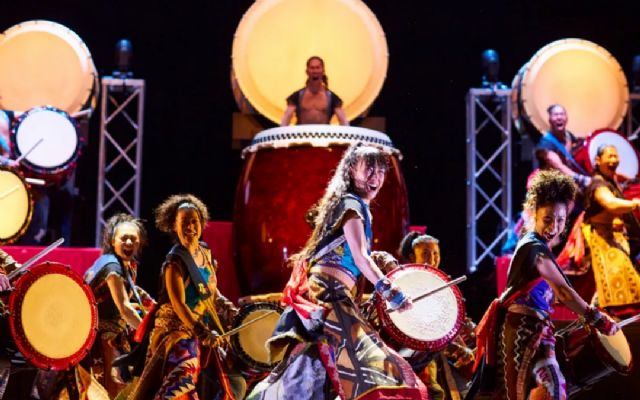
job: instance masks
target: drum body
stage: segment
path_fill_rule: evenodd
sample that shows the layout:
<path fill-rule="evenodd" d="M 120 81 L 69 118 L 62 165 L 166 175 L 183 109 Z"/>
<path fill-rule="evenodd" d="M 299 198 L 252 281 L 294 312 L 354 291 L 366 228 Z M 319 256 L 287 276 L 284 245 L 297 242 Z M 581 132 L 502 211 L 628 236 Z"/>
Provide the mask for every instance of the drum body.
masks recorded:
<path fill-rule="evenodd" d="M 66 112 L 53 107 L 47 106 L 33 108 L 20 116 L 14 125 L 11 137 L 12 147 L 16 156 L 24 156 L 20 164 L 26 169 L 27 174 L 45 180 L 47 185 L 56 184 L 61 184 L 73 170 L 81 149 L 81 141 L 77 129 L 76 123 Z"/>
<path fill-rule="evenodd" d="M 88 107 L 94 108 L 99 85 L 97 73 L 89 51 L 77 34 L 62 25 L 49 21 L 35 20 L 21 23 L 9 28 L 0 35 L 0 59 L 5 60 L 0 66 L 0 108 L 18 111 L 24 111 L 42 105 L 51 105 L 72 114 Z"/>
<path fill-rule="evenodd" d="M 395 312 L 389 314 L 386 310 L 387 304 L 376 294 L 376 306 L 383 330 L 397 342 L 411 349 L 432 352 L 442 351 L 458 334 L 463 324 L 465 315 L 464 302 L 461 292 L 457 286 L 451 286 L 420 300 L 416 301 L 411 309 L 401 313 Z M 449 282 L 449 278 L 443 271 L 421 264 L 408 264 L 399 267 L 390 272 L 387 277 L 407 295 L 414 298 Z"/>
<path fill-rule="evenodd" d="M 390 154 L 390 168 L 378 195 L 371 205 L 373 220 L 373 248 L 393 252 L 408 229 L 408 200 L 406 188 L 399 163 L 399 152 L 393 148 L 387 136 L 369 129 L 323 125 L 301 125 L 266 130 L 256 136 L 252 145 L 244 151 L 245 162 L 236 191 L 234 214 L 233 238 L 238 280 L 242 295 L 282 291 L 290 275 L 290 269 L 283 264 L 286 259 L 301 249 L 311 234 L 311 227 L 305 220 L 306 213 L 320 199 L 344 152 L 349 144 L 360 141 L 386 149 Z"/>
<path fill-rule="evenodd" d="M 553 104 L 560 104 L 568 111 L 568 130 L 580 137 L 585 137 L 591 132 L 600 127 L 617 128 L 621 123 L 627 110 L 629 94 L 626 77 L 618 62 L 608 51 L 594 43 L 579 39 L 564 39 L 550 43 L 538 51 L 520 70 L 512 82 L 512 107 L 515 126 L 519 129 L 532 125 L 538 132 L 543 133 L 549 130 L 547 107 Z"/>
<path fill-rule="evenodd" d="M 5 244 L 14 242 L 25 232 L 31 220 L 33 209 L 33 202 L 29 187 L 20 173 L 4 166 L 0 166 L 0 244 Z"/>
<path fill-rule="evenodd" d="M 608 336 L 592 331 L 588 331 L 583 327 L 571 329 L 563 334 L 556 335 L 557 340 L 556 351 L 559 364 L 567 382 L 567 395 L 570 396 L 585 389 L 613 373 L 628 374 L 633 366 L 632 353 L 622 329 L 612 336 Z"/>
<path fill-rule="evenodd" d="M 12 335 L 17 347 L 27 360 L 37 368 L 55 370 L 65 370 L 77 364 L 87 355 L 95 339 L 97 330 L 97 310 L 91 288 L 70 267 L 62 264 L 49 262 L 32 267 L 14 281 L 14 291 L 10 294 L 9 302 L 12 313 L 9 320 Z"/>
<path fill-rule="evenodd" d="M 612 145 L 616 147 L 619 157 L 620 163 L 616 172 L 632 179 L 638 175 L 639 165 L 639 157 L 637 152 L 633 146 L 623 135 L 616 131 L 609 129 L 600 129 L 595 131 L 587 137 L 585 144 L 575 155 L 576 161 L 583 166 L 588 173 L 592 174 L 595 169 L 595 159 L 598 149 L 602 145 Z"/>
<path fill-rule="evenodd" d="M 231 343 L 235 355 L 242 360 L 244 364 L 248 369 L 246 372 L 250 374 L 260 374 L 271 370 L 281 359 L 275 360 L 271 362 L 266 348 L 265 343 L 271 336 L 283 311 L 281 307 L 273 303 L 261 302 L 257 302 L 248 304 L 242 307 L 234 321 L 234 328 L 241 326 L 270 312 L 271 314 L 250 325 L 246 328 L 231 336 Z"/>
<path fill-rule="evenodd" d="M 385 34 L 378 20 L 364 2 L 351 0 L 261 0 L 253 3 L 243 16 L 234 35 L 232 50 L 232 62 L 231 85 L 239 108 L 245 112 L 255 111 L 278 124 L 287 106 L 286 99 L 291 93 L 303 87 L 307 78 L 305 72 L 307 59 L 312 56 L 321 56 L 325 63 L 325 72 L 329 79 L 329 88 L 343 100 L 343 106 L 347 119 L 351 120 L 361 115 L 370 107 L 382 88 L 388 68 L 388 49 Z"/>

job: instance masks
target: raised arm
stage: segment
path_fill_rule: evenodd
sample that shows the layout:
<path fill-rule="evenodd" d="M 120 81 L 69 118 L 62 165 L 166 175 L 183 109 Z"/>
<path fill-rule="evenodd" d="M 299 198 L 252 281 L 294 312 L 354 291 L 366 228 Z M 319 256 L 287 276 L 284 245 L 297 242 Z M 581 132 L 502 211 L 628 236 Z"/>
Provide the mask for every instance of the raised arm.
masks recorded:
<path fill-rule="evenodd" d="M 594 193 L 595 200 L 610 213 L 616 215 L 621 215 L 640 208 L 640 199 L 636 198 L 632 200 L 621 199 L 614 196 L 612 192 L 607 187 L 603 186 L 597 188 Z"/>

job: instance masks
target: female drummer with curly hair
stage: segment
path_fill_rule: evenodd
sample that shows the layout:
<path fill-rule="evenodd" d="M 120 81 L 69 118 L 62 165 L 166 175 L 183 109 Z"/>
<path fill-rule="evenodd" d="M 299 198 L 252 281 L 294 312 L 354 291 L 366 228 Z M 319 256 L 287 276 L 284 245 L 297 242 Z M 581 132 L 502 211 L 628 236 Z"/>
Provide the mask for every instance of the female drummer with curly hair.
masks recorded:
<path fill-rule="evenodd" d="M 556 171 L 541 171 L 532 181 L 528 190 L 524 207 L 532 216 L 528 230 L 518 243 L 509 268 L 507 288 L 500 297 L 494 301 L 478 326 L 477 335 L 478 350 L 477 361 L 482 360 L 483 368 L 477 371 L 477 377 L 482 376 L 482 383 L 490 383 L 490 376 L 496 377 L 496 392 L 490 398 L 527 399 L 566 399 L 565 380 L 559 368 L 555 353 L 555 338 L 550 316 L 554 297 L 583 318 L 585 322 L 605 334 L 612 335 L 619 329 L 617 324 L 599 310 L 588 305 L 571 286 L 557 264 L 550 248 L 560 237 L 565 228 L 565 224 L 576 192 L 576 187 L 571 178 Z M 484 386 L 484 392 L 491 387 Z M 495 368 L 494 374 L 490 371 Z"/>
<path fill-rule="evenodd" d="M 386 154 L 374 147 L 356 144 L 346 151 L 317 208 L 313 232 L 303 249 L 293 259 L 293 272 L 282 297 L 288 306 L 268 343 L 272 358 L 285 354 L 285 358 L 268 378 L 261 382 L 247 398 L 252 399 L 304 399 L 335 398 L 348 399 L 405 398 L 418 399 L 427 398 L 426 389 L 416 376 L 407 362 L 386 346 L 361 313 L 354 299 L 356 280 L 362 275 L 372 283 L 391 308 L 403 310 L 411 306 L 411 301 L 385 277 L 369 255 L 372 235 L 369 205 L 378 193 L 383 183 L 388 166 Z"/>
<path fill-rule="evenodd" d="M 237 374 L 229 374 L 221 341 L 218 336 L 225 330 L 225 324 L 219 316 L 219 310 L 234 308 L 218 291 L 216 277 L 217 263 L 212 259 L 210 251 L 200 239 L 205 224 L 209 217 L 208 209 L 201 200 L 190 194 L 171 195 L 155 211 L 157 229 L 171 235 L 175 244 L 168 254 L 161 270 L 159 303 L 150 337 L 146 363 L 139 383 L 130 398 L 139 399 L 197 399 L 200 390 L 196 388 L 202 368 L 208 362 L 203 355 L 211 349 L 210 362 L 217 376 L 212 378 L 225 393 L 225 398 L 242 398 L 245 390 L 244 380 Z"/>
<path fill-rule="evenodd" d="M 112 363 L 115 358 L 132 350 L 128 336 L 129 330 L 138 328 L 145 309 L 151 307 L 153 300 L 146 292 L 135 284 L 138 267 L 137 259 L 141 249 L 146 242 L 146 231 L 141 220 L 127 214 L 119 213 L 108 219 L 102 233 L 102 254 L 86 272 L 84 278 L 91 288 L 97 301 L 99 322 L 98 335 L 90 354 L 83 363 L 107 390 L 112 398 L 125 386 L 112 377 Z"/>

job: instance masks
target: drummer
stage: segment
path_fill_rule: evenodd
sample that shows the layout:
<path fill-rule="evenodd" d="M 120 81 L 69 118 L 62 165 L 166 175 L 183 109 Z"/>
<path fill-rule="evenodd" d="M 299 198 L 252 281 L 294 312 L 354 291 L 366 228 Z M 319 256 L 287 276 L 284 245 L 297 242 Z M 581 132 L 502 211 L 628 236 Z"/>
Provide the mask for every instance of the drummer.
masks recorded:
<path fill-rule="evenodd" d="M 590 182 L 590 178 L 584 168 L 574 159 L 573 154 L 583 145 L 583 141 L 576 138 L 572 133 L 567 130 L 568 117 L 565 108 L 559 104 L 552 104 L 547 109 L 550 130 L 543 135 L 536 146 L 535 153 L 540 165 L 540 169 L 555 169 L 573 178 L 580 188 L 586 188 Z"/>
<path fill-rule="evenodd" d="M 525 205 L 532 217 L 528 231 L 519 241 L 509 269 L 507 288 L 498 299 L 494 300 L 477 328 L 477 355 L 476 384 L 484 383 L 481 388 L 486 393 L 495 390 L 492 398 L 526 399 L 531 398 L 566 399 L 566 388 L 565 379 L 556 360 L 554 328 L 550 317 L 554 297 L 583 318 L 584 322 L 604 334 L 613 336 L 620 328 L 612 319 L 598 309 L 587 304 L 571 286 L 556 262 L 550 248 L 564 230 L 569 208 L 577 189 L 572 179 L 556 171 L 542 171 L 533 178 L 527 193 Z M 494 388 L 487 384 L 492 381 L 498 385 Z"/>
<path fill-rule="evenodd" d="M 339 96 L 329 89 L 328 78 L 325 72 L 325 67 L 323 59 L 317 56 L 312 56 L 307 60 L 306 67 L 307 80 L 304 88 L 296 91 L 287 98 L 287 107 L 281 121 L 281 126 L 285 126 L 289 125 L 295 112 L 297 124 L 329 124 L 332 117 L 335 113 L 340 125 L 349 125 L 348 121 L 342 107 L 343 103 Z"/>

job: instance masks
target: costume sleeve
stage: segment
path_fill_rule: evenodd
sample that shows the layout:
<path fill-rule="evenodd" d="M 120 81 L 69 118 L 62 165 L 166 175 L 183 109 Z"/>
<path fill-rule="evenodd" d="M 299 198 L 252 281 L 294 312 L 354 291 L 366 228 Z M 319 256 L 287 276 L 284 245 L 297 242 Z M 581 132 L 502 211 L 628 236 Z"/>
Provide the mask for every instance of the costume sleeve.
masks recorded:
<path fill-rule="evenodd" d="M 299 96 L 299 92 L 297 91 L 295 92 L 294 92 L 289 96 L 288 96 L 286 100 L 287 104 L 288 105 L 298 106 Z"/>
<path fill-rule="evenodd" d="M 342 100 L 336 93 L 332 92 L 332 109 L 339 108 L 343 106 L 343 102 Z"/>
<path fill-rule="evenodd" d="M 363 206 L 357 199 L 350 195 L 344 197 L 334 211 L 332 221 L 330 227 L 330 231 L 334 232 L 341 228 L 344 223 L 345 218 L 350 211 L 355 213 L 360 220 L 365 221 L 365 216 L 368 211 Z"/>

